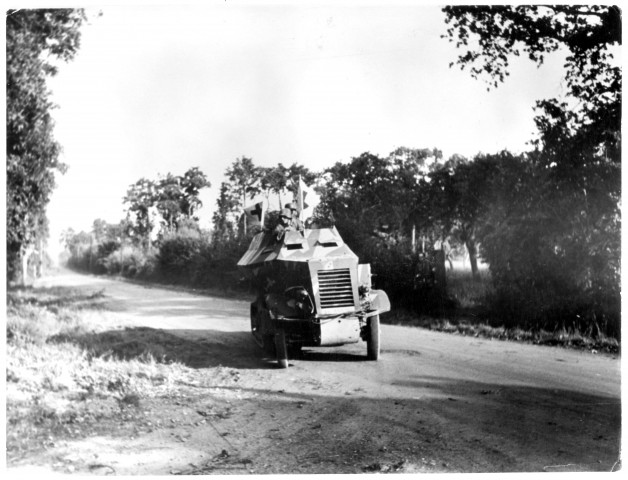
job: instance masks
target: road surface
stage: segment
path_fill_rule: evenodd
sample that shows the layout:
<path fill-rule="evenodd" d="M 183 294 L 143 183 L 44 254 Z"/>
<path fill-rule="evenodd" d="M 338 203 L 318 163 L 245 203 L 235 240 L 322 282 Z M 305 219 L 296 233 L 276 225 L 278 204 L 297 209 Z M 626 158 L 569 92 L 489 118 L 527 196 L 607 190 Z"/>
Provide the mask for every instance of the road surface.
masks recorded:
<path fill-rule="evenodd" d="M 228 402 L 228 412 L 209 423 L 190 422 L 181 427 L 176 442 L 159 430 L 132 439 L 106 438 L 71 446 L 77 451 L 99 448 L 102 457 L 118 464 L 117 473 L 355 473 L 372 471 L 387 472 L 504 472 L 610 471 L 619 469 L 621 428 L 620 361 L 617 356 L 434 332 L 417 328 L 382 325 L 382 351 L 379 362 L 366 361 L 366 343 L 329 348 L 305 348 L 302 357 L 291 359 L 288 370 L 279 369 L 254 343 L 249 330 L 249 304 L 245 301 L 68 273 L 40 280 L 38 286 L 64 285 L 104 292 L 109 306 L 128 327 L 169 336 L 188 346 L 190 354 L 178 353 L 176 359 L 212 378 L 219 371 L 233 379 L 232 383 L 222 383 L 223 400 Z M 200 406 L 217 392 L 206 391 L 179 400 L 168 410 L 200 418 Z M 237 459 L 240 465 L 227 462 L 226 458 Z"/>

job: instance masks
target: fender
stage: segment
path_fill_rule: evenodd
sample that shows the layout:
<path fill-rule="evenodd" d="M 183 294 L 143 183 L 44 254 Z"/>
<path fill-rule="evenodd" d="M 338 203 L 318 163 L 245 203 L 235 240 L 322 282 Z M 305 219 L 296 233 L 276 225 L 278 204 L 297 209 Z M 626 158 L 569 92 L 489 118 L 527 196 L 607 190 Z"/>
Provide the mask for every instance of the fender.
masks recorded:
<path fill-rule="evenodd" d="M 391 305 L 388 297 L 385 291 L 373 289 L 369 293 L 371 299 L 370 303 L 372 308 L 365 313 L 365 318 L 366 318 L 390 311 Z"/>

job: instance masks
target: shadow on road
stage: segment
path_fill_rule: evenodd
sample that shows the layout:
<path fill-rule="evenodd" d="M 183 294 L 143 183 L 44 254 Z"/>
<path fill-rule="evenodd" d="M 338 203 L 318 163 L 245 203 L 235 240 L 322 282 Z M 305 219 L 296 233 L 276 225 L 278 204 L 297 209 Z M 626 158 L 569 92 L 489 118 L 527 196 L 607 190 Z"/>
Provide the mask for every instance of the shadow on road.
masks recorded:
<path fill-rule="evenodd" d="M 212 330 L 165 330 L 146 327 L 128 327 L 123 329 L 92 333 L 69 337 L 58 337 L 54 340 L 75 343 L 95 357 L 109 356 L 123 360 L 143 359 L 148 356 L 159 362 L 167 363 L 176 362 L 192 368 L 207 368 L 221 366 L 236 368 L 255 369 L 273 368 L 263 361 L 260 349 L 254 342 L 250 332 L 228 332 Z"/>
<path fill-rule="evenodd" d="M 250 407 L 255 413 L 251 420 L 258 425 L 268 425 L 272 442 L 265 443 L 258 453 L 265 458 L 277 458 L 285 454 L 287 449 L 294 455 L 295 445 L 308 445 L 307 450 L 296 451 L 299 466 L 314 462 L 319 469 L 316 473 L 340 473 L 347 466 L 339 464 L 338 459 L 355 458 L 357 451 L 364 471 L 386 471 L 387 466 L 404 463 L 409 457 L 414 462 L 435 459 L 439 461 L 426 464 L 452 472 L 607 472 L 620 470 L 620 403 L 604 396 L 582 394 L 572 391 L 455 380 L 450 378 L 417 375 L 407 386 L 416 396 L 369 396 L 369 392 L 344 394 L 344 389 L 334 395 L 288 390 L 249 388 L 241 386 L 219 386 L 215 388 L 248 393 L 247 398 L 254 398 Z"/>
<path fill-rule="evenodd" d="M 95 357 L 108 356 L 124 360 L 142 359 L 150 356 L 157 361 L 166 363 L 173 362 L 180 363 L 191 368 L 209 368 L 219 366 L 244 369 L 261 369 L 276 368 L 275 359 L 263 353 L 262 349 L 255 343 L 250 332 L 244 331 L 228 332 L 216 330 L 166 330 L 147 327 L 128 327 L 123 329 L 69 336 L 56 336 L 53 341 L 75 343 Z M 294 355 L 294 360 L 317 362 L 355 362 L 366 361 L 366 354 L 337 351 L 332 347 L 321 349 L 306 349 Z"/>

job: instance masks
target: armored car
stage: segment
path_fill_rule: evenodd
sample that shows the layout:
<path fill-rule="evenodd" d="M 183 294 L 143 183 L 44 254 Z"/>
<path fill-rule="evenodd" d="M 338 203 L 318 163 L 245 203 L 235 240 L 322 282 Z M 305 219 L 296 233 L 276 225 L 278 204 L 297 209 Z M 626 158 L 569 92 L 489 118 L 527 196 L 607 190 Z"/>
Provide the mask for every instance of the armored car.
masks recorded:
<path fill-rule="evenodd" d="M 377 360 L 380 353 L 380 314 L 390 310 L 390 303 L 385 291 L 371 289 L 371 273 L 369 264 L 359 264 L 358 258 L 344 242 L 335 227 L 300 231 L 287 231 L 280 235 L 269 232 L 260 232 L 253 238 L 247 251 L 237 264 L 248 272 L 257 294 L 250 306 L 250 318 L 252 334 L 256 342 L 268 353 L 275 352 L 279 367 L 288 368 L 288 357 L 297 355 L 302 347 L 337 346 L 365 341 L 367 359 Z"/>

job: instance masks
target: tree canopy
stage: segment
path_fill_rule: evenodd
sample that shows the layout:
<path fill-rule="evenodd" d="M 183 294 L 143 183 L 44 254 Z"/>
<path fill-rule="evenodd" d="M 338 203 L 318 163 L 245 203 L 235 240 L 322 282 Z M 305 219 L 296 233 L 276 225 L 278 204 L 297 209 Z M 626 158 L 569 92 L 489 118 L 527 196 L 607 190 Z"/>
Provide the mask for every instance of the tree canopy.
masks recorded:
<path fill-rule="evenodd" d="M 57 61 L 70 61 L 76 54 L 80 44 L 80 27 L 85 19 L 84 11 L 69 9 L 39 9 L 35 10 L 8 10 L 6 19 L 7 131 L 7 279 L 14 279 L 19 275 L 17 265 L 26 256 L 26 251 L 47 236 L 46 208 L 55 185 L 55 172 L 65 172 L 65 166 L 59 160 L 60 146 L 53 138 L 52 104 L 46 82 L 47 77 L 55 75 L 57 71 Z"/>
<path fill-rule="evenodd" d="M 565 95 L 555 98 L 541 99 L 536 103 L 538 137 L 533 143 L 534 149 L 523 157 L 495 163 L 493 173 L 487 177 L 485 207 L 475 219 L 484 257 L 489 263 L 499 299 L 513 315 L 527 315 L 535 321 L 560 318 L 563 324 L 598 328 L 609 321 L 619 327 L 619 297 L 621 162 L 621 70 L 614 57 L 616 47 L 621 45 L 621 13 L 618 7 L 601 5 L 532 6 L 446 6 L 447 37 L 463 50 L 455 63 L 476 78 L 483 77 L 494 88 L 506 79 L 511 57 L 525 54 L 539 66 L 548 55 L 561 51 L 566 55 L 564 66 Z"/>
<path fill-rule="evenodd" d="M 199 198 L 200 190 L 211 186 L 205 175 L 198 167 L 192 167 L 181 176 L 174 175 L 169 173 L 155 181 L 144 178 L 140 179 L 129 187 L 123 201 L 127 206 L 127 214 L 131 221 L 133 234 L 144 247 L 148 247 L 156 216 L 161 217 L 161 235 L 175 232 L 187 221 L 197 222 L 196 211 L 202 204 Z"/>

